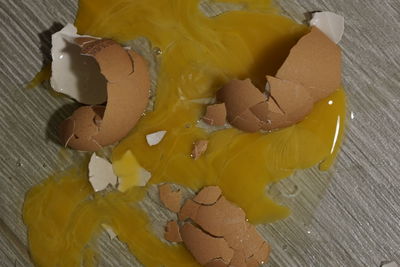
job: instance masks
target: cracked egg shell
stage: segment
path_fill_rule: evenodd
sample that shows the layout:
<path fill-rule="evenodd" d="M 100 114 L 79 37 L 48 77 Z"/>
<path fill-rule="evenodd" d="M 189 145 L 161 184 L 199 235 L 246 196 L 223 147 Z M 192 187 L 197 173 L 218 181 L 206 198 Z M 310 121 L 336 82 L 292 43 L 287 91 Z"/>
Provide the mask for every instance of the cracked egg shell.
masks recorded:
<path fill-rule="evenodd" d="M 298 83 L 308 88 L 315 102 L 327 97 L 341 87 L 341 73 L 342 69 L 341 62 L 341 51 L 340 47 L 329 39 L 322 31 L 315 27 L 312 27 L 310 32 L 301 38 L 295 46 L 291 50 L 287 58 L 284 63 L 278 71 L 276 77 L 282 80 Z"/>
<path fill-rule="evenodd" d="M 241 130 L 246 132 L 250 132 L 250 133 L 259 131 L 264 123 L 249 109 L 246 109 L 245 111 L 238 116 L 231 122 L 230 123 L 235 127 Z"/>
<path fill-rule="evenodd" d="M 217 186 L 206 186 L 208 187 L 204 187 L 193 199 L 194 202 L 204 205 L 210 205 L 215 204 L 222 194 L 222 193 L 221 189 Z"/>
<path fill-rule="evenodd" d="M 198 140 L 194 142 L 193 149 L 191 155 L 191 157 L 195 160 L 199 159 L 206 151 L 208 146 L 209 141 L 207 140 Z"/>
<path fill-rule="evenodd" d="M 233 256 L 233 251 L 228 245 L 226 241 L 222 238 L 214 237 L 204 232 L 190 223 L 185 223 L 180 229 L 181 236 L 183 241 L 185 245 L 195 258 L 200 264 L 204 265 L 215 259 L 220 258 L 224 263 L 229 264 Z"/>
<path fill-rule="evenodd" d="M 77 42 L 82 44 L 82 52 L 96 59 L 104 76 L 108 79 L 107 84 L 107 92 L 108 100 L 102 117 L 94 122 L 92 117 L 89 114 L 81 115 L 81 112 L 75 113 L 59 126 L 59 134 L 61 142 L 65 145 L 77 150 L 90 151 L 96 151 L 105 146 L 110 145 L 120 140 L 127 135 L 140 119 L 146 108 L 149 100 L 150 78 L 147 62 L 137 53 L 130 50 L 126 50 L 119 44 L 111 40 L 100 40 L 81 42 Z M 79 141 L 72 138 L 67 142 L 68 138 L 77 135 L 76 130 L 78 129 L 83 132 L 79 135 Z M 84 107 L 80 107 L 87 111 L 91 108 Z"/>
<path fill-rule="evenodd" d="M 240 115 L 251 107 L 257 104 L 266 100 L 265 95 L 253 85 L 250 79 L 242 80 L 238 80 L 234 79 L 236 80 L 232 80 L 217 92 L 217 100 L 221 102 L 225 103 L 227 114 L 227 120 L 231 123 Z"/>
<path fill-rule="evenodd" d="M 166 230 L 164 236 L 165 239 L 171 242 L 182 242 L 182 239 L 179 230 L 179 226 L 177 222 L 175 221 L 169 221 L 166 226 Z"/>
<path fill-rule="evenodd" d="M 187 199 L 184 204 L 181 208 L 178 214 L 178 216 L 179 220 L 183 221 L 190 218 L 191 220 L 197 214 L 199 207 L 200 209 L 200 204 L 197 203 L 190 199 Z"/>
<path fill-rule="evenodd" d="M 167 208 L 173 212 L 177 213 L 179 212 L 181 208 L 181 204 L 182 194 L 180 190 L 178 190 L 174 191 L 171 186 L 170 184 L 164 184 L 159 186 L 159 196 L 161 201 L 164 205 Z"/>
<path fill-rule="evenodd" d="M 289 81 L 285 81 L 271 76 L 266 76 L 270 87 L 270 98 L 268 104 L 269 113 L 268 114 L 269 120 L 273 122 L 277 120 L 282 120 L 275 125 L 285 126 L 289 126 L 297 123 L 303 120 L 306 116 L 310 114 L 313 108 L 314 100 L 310 94 L 309 89 L 297 83 Z"/>

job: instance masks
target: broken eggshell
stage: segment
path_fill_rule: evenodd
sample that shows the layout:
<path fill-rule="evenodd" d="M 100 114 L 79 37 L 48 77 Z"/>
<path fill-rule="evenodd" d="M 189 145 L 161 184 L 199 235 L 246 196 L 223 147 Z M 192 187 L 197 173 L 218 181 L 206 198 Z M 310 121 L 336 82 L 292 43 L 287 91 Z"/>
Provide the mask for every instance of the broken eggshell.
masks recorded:
<path fill-rule="evenodd" d="M 257 104 L 266 100 L 265 95 L 255 87 L 252 83 L 250 79 L 242 80 L 238 80 L 234 79 L 236 80 L 232 80 L 217 92 L 217 100 L 225 104 L 227 112 L 227 118 L 230 123 L 247 110 L 251 107 Z"/>
<path fill-rule="evenodd" d="M 215 126 L 222 126 L 225 124 L 226 120 L 227 113 L 226 112 L 226 108 L 224 103 L 219 103 L 221 104 L 217 104 L 209 105 L 207 106 L 205 115 L 202 117 L 203 121 L 210 125 Z"/>
<path fill-rule="evenodd" d="M 255 106 L 250 110 L 258 117 L 263 120 L 262 114 L 266 114 L 266 123 L 262 127 L 263 130 L 269 130 L 291 126 L 303 120 L 313 109 L 314 101 L 309 92 L 304 86 L 293 82 L 281 80 L 271 76 L 266 76 L 269 84 L 270 96 L 264 108 L 261 104 Z M 266 113 L 261 109 L 267 109 Z"/>
<path fill-rule="evenodd" d="M 325 12 L 316 12 L 314 13 L 310 22 L 310 26 L 314 26 L 318 28 L 319 29 L 332 40 L 336 44 L 340 42 L 344 33 L 344 17 L 340 15 L 327 11 L 323 11 Z"/>
<path fill-rule="evenodd" d="M 341 85 L 341 73 L 342 69 L 341 62 L 341 50 L 339 46 L 333 42 L 322 32 L 317 27 L 312 27 L 311 32 L 302 37 L 298 42 L 291 50 L 287 58 L 275 76 L 276 78 L 300 84 L 308 89 L 310 94 L 316 103 L 336 91 Z"/>
<path fill-rule="evenodd" d="M 93 57 L 99 65 L 101 73 L 107 80 L 107 103 L 106 107 L 102 107 L 102 116 L 98 111 L 100 107 L 83 106 L 77 109 L 70 118 L 66 119 L 59 127 L 59 134 L 61 142 L 65 145 L 77 150 L 90 151 L 96 151 L 105 146 L 110 145 L 120 140 L 128 134 L 130 130 L 134 127 L 144 112 L 149 100 L 150 78 L 147 62 L 138 54 L 130 50 L 126 50 L 119 44 L 111 40 L 102 39 L 86 38 L 76 38 L 77 43 L 81 45 L 81 53 L 89 57 Z"/>
<path fill-rule="evenodd" d="M 266 262 L 269 256 L 270 248 L 268 244 L 257 231 L 255 227 L 247 222 L 244 211 L 227 200 L 223 196 L 220 188 L 216 186 L 209 186 L 203 188 L 194 198 L 186 200 L 178 215 L 179 220 L 183 223 L 179 231 L 182 239 L 185 245 L 199 263 L 205 266 L 236 266 L 241 267 L 254 266 L 258 266 Z M 170 226 L 177 227 L 177 222 Z M 167 229 L 172 223 L 167 224 Z"/>
<path fill-rule="evenodd" d="M 81 103 L 89 105 L 101 104 L 107 101 L 107 97 L 106 80 L 99 70 L 99 66 L 93 58 L 81 55 L 81 49 L 76 45 L 74 40 L 79 37 L 86 38 L 96 38 L 90 36 L 78 35 L 76 27 L 71 24 L 67 24 L 63 29 L 57 32 L 52 35 L 52 47 L 51 51 L 52 59 L 52 66 L 51 64 L 52 74 L 50 80 L 52 88 L 57 92 L 67 95 Z"/>
<path fill-rule="evenodd" d="M 191 157 L 195 160 L 199 159 L 206 151 L 208 146 L 209 141 L 207 140 L 196 140 L 193 145 L 193 149 L 191 155 Z"/>
<path fill-rule="evenodd" d="M 250 111 L 250 108 L 258 104 L 267 101 L 266 96 L 253 85 L 250 79 L 244 80 L 232 80 L 217 92 L 217 97 L 218 101 L 225 103 L 226 108 L 227 112 L 227 119 L 230 124 L 237 128 L 247 132 L 255 132 L 260 130 L 262 124 L 260 120 Z"/>
<path fill-rule="evenodd" d="M 225 239 L 211 236 L 195 226 L 191 223 L 185 223 L 180 229 L 181 236 L 183 241 L 185 245 L 195 258 L 200 264 L 204 265 L 211 261 L 215 259 L 220 258 L 224 263 L 229 264 L 233 256 L 233 251 L 228 245 Z"/>
<path fill-rule="evenodd" d="M 164 184 L 159 186 L 159 196 L 161 201 L 164 205 L 167 208 L 173 212 L 177 213 L 179 212 L 181 208 L 181 204 L 182 194 L 180 190 L 173 190 L 170 184 Z"/>
<path fill-rule="evenodd" d="M 101 191 L 107 188 L 108 185 L 115 187 L 118 181 L 118 177 L 114 173 L 112 166 L 112 164 L 105 159 L 100 157 L 93 153 L 91 157 L 88 165 L 89 175 L 89 180 L 95 192 Z"/>
<path fill-rule="evenodd" d="M 228 123 L 245 132 L 256 132 L 260 130 L 270 131 L 290 126 L 302 121 L 312 110 L 314 103 L 319 101 L 336 91 L 341 86 L 341 49 L 316 27 L 312 27 L 310 32 L 303 37 L 299 41 L 291 50 L 289 55 L 277 73 L 276 77 L 268 76 L 266 95 L 256 88 L 249 79 L 243 80 L 232 80 L 217 92 L 217 101 L 225 103 Z"/>
<path fill-rule="evenodd" d="M 167 132 L 168 131 L 161 130 L 163 131 L 159 131 L 149 134 L 146 135 L 146 140 L 149 146 L 153 146 L 159 144 L 162 140 Z"/>

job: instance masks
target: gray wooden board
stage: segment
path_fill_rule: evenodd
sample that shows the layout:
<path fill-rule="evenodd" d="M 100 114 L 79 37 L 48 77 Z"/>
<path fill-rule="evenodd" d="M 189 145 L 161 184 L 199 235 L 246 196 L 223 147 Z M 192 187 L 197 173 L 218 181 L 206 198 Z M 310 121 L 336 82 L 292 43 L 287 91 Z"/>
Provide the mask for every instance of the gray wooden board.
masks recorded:
<path fill-rule="evenodd" d="M 298 172 L 292 178 L 270 188 L 269 193 L 277 200 L 289 205 L 293 210 L 292 216 L 283 221 L 258 228 L 271 243 L 273 250 L 269 266 L 379 266 L 381 262 L 393 260 L 400 263 L 400 180 L 399 157 L 400 107 L 400 1 L 396 0 L 280 0 L 280 4 L 285 14 L 299 21 L 304 21 L 306 12 L 318 10 L 331 10 L 346 16 L 346 32 L 342 44 L 344 52 L 344 82 L 349 98 L 349 117 L 345 143 L 334 169 L 327 173 L 322 173 L 315 169 Z M 64 24 L 73 21 L 77 7 L 76 1 L 50 0 L 0 0 L 0 126 L 0 199 L 1 209 L 0 232 L 0 266 L 31 266 L 27 247 L 26 229 L 22 221 L 21 212 L 25 193 L 54 170 L 71 164 L 79 156 L 58 156 L 59 146 L 53 142 L 55 138 L 53 128 L 75 108 L 72 102 L 63 98 L 53 98 L 45 85 L 33 90 L 25 90 L 24 85 L 42 68 L 43 52 L 49 50 L 48 34 L 42 34 L 56 23 Z M 100 239 L 100 249 L 104 254 L 101 260 L 101 266 L 140 266 L 124 245 L 103 235 Z M 149 197 L 142 205 L 157 215 L 160 211 L 157 201 Z M 154 228 L 167 218 L 168 214 L 153 216 Z"/>

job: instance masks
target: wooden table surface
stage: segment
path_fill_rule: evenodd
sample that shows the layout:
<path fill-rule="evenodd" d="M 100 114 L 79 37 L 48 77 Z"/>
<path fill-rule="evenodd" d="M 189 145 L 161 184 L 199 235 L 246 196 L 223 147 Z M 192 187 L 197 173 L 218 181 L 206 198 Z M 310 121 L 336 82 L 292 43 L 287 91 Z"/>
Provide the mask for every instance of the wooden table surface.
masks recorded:
<path fill-rule="evenodd" d="M 293 209 L 293 215 L 285 220 L 259 228 L 272 245 L 273 251 L 269 266 L 341 266 L 362 267 L 378 266 L 385 261 L 400 261 L 400 122 L 400 0 L 279 0 L 284 13 L 300 22 L 304 20 L 306 11 L 329 10 L 345 15 L 346 21 L 346 33 L 341 44 L 344 51 L 344 82 L 349 98 L 349 117 L 345 143 L 335 166 L 330 172 L 322 173 L 315 169 L 298 172 L 294 176 L 270 189 L 270 194 Z M 31 266 L 27 246 L 26 229 L 22 221 L 21 212 L 25 193 L 56 169 L 70 164 L 74 157 L 59 153 L 60 148 L 55 142 L 54 127 L 74 109 L 70 101 L 63 98 L 52 98 L 46 85 L 29 91 L 23 87 L 40 69 L 44 60 L 48 62 L 49 40 L 49 31 L 74 20 L 78 2 L 71 0 L 0 0 L 0 127 L 0 202 L 1 206 L 0 235 L 0 266 Z M 110 241 L 103 235 L 100 239 L 100 249 L 105 255 L 101 261 L 101 266 L 141 266 L 118 240 Z M 146 208 L 157 210 L 157 205 L 149 202 Z"/>

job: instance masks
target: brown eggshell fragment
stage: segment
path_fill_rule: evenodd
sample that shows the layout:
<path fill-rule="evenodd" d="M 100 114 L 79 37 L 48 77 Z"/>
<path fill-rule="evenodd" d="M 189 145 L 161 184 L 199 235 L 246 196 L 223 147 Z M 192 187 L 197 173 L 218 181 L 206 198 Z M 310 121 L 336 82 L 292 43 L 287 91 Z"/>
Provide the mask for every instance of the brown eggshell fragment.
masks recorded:
<path fill-rule="evenodd" d="M 292 125 L 292 123 L 286 119 L 286 114 L 282 112 L 282 111 L 276 103 L 274 99 L 270 97 L 267 102 L 268 110 L 268 116 L 267 114 L 268 119 L 266 123 L 262 125 L 262 129 L 266 131 L 270 131 L 271 130 L 284 128 Z"/>
<path fill-rule="evenodd" d="M 171 242 L 182 242 L 182 239 L 179 230 L 179 226 L 177 222 L 175 221 L 170 221 L 167 223 L 166 230 L 164 236 L 165 239 Z"/>
<path fill-rule="evenodd" d="M 298 83 L 310 89 L 310 93 L 315 101 L 318 101 L 328 96 L 338 89 L 341 85 L 341 50 L 339 46 L 333 42 L 322 32 L 317 27 L 312 27 L 311 32 L 301 38 L 297 44 L 292 48 L 288 57 L 275 76 L 282 80 Z"/>
<path fill-rule="evenodd" d="M 213 237 L 204 232 L 190 223 L 185 223 L 180 229 L 181 234 L 183 241 L 185 245 L 195 258 L 200 264 L 204 265 L 215 259 L 220 258 L 224 263 L 229 264 L 233 256 L 233 250 L 229 247 L 227 243 L 223 238 L 219 238 Z"/>
<path fill-rule="evenodd" d="M 221 189 L 217 186 L 206 186 L 208 187 L 204 187 L 193 199 L 193 201 L 203 205 L 211 205 L 215 203 L 220 197 L 222 193 Z"/>
<path fill-rule="evenodd" d="M 187 219 L 191 218 L 191 219 L 195 217 L 200 207 L 200 204 L 197 203 L 190 199 L 188 199 L 184 204 L 178 214 L 178 216 L 179 220 L 183 221 Z"/>
<path fill-rule="evenodd" d="M 196 214 L 192 218 L 193 221 L 206 231 L 215 236 L 222 236 L 236 230 L 237 224 L 241 224 L 245 222 L 245 214 L 243 210 L 229 202 L 222 195 L 215 204 L 210 206 L 201 205 Z"/>
<path fill-rule="evenodd" d="M 256 132 L 260 130 L 263 124 L 263 123 L 250 109 L 246 109 L 245 111 L 238 116 L 232 121 L 230 123 L 235 127 L 243 131 L 248 132 Z"/>
<path fill-rule="evenodd" d="M 224 103 L 220 103 L 222 104 L 216 104 L 207 106 L 206 112 L 203 118 L 202 117 L 203 121 L 210 125 L 215 126 L 222 126 L 225 124 L 226 120 L 227 113 L 226 108 Z"/>
<path fill-rule="evenodd" d="M 221 89 L 217 93 L 217 100 L 221 102 L 225 103 L 227 112 L 227 120 L 231 123 L 240 115 L 251 107 L 257 104 L 266 100 L 266 98 L 263 93 L 256 88 L 252 83 L 250 79 L 244 80 L 232 80 Z"/>
<path fill-rule="evenodd" d="M 181 238 L 188 249 L 199 263 L 205 266 L 214 267 L 236 267 L 259 266 L 262 262 L 266 262 L 268 258 L 270 249 L 268 244 L 257 231 L 254 225 L 247 222 L 244 211 L 239 207 L 225 199 L 220 188 L 216 186 L 209 186 L 204 188 L 192 199 L 187 200 L 179 213 L 179 217 L 180 221 L 186 220 L 184 224 L 180 229 Z M 176 228 L 176 222 L 170 222 L 170 228 Z"/>
<path fill-rule="evenodd" d="M 99 130 L 98 120 L 102 115 L 103 117 L 104 107 L 100 106 L 83 106 L 74 111 L 71 117 L 70 117 L 61 123 L 58 130 L 59 132 L 60 140 L 64 146 L 68 146 L 74 149 L 89 151 L 97 151 L 103 147 L 93 138 L 98 134 Z"/>
<path fill-rule="evenodd" d="M 96 140 L 104 146 L 112 144 L 126 136 L 137 123 L 146 109 L 149 99 L 150 78 L 147 64 L 143 57 L 132 51 L 128 51 L 128 54 L 130 54 L 135 65 L 135 71 L 124 80 L 117 83 L 108 83 L 107 89 L 108 93 L 108 98 L 107 107 L 105 111 L 101 129 L 98 136 L 96 136 Z"/>
<path fill-rule="evenodd" d="M 150 78 L 147 62 L 138 54 L 132 51 L 126 50 L 120 45 L 112 40 L 83 38 L 77 38 L 76 42 L 82 45 L 81 53 L 86 55 L 93 56 L 100 66 L 101 72 L 107 79 L 107 105 L 105 108 L 103 116 L 97 116 L 95 120 L 96 131 L 93 131 L 93 118 L 80 112 L 76 113 L 59 127 L 59 133 L 62 144 L 66 144 L 66 138 L 75 135 L 77 130 L 82 131 L 87 135 L 82 135 L 79 142 L 72 137 L 67 145 L 74 149 L 86 151 L 96 151 L 100 149 L 104 146 L 110 145 L 120 140 L 127 135 L 136 124 L 146 109 L 149 100 Z M 74 129 L 74 133 L 71 133 L 71 129 Z"/>
<path fill-rule="evenodd" d="M 300 84 L 294 82 L 281 80 L 270 76 L 266 76 L 270 86 L 270 96 L 274 99 L 281 110 L 287 115 L 287 119 L 293 123 L 297 123 L 306 117 L 311 112 L 313 107 L 314 101 L 309 92 L 309 89 L 304 87 Z"/>
<path fill-rule="evenodd" d="M 246 228 L 245 234 L 242 236 L 243 250 L 246 258 L 250 257 L 256 252 L 260 249 L 264 242 L 264 240 L 253 225 L 247 223 Z"/>
<path fill-rule="evenodd" d="M 259 120 L 263 122 L 267 122 L 269 120 L 268 116 L 269 110 L 267 101 L 264 101 L 250 108 L 250 110 L 258 119 Z"/>
<path fill-rule="evenodd" d="M 199 140 L 194 143 L 193 148 L 191 155 L 192 158 L 196 160 L 200 158 L 206 151 L 208 146 L 209 141 L 207 140 Z"/>
<path fill-rule="evenodd" d="M 181 205 L 181 201 L 182 197 L 181 192 L 180 190 L 174 192 L 170 184 L 164 184 L 160 186 L 159 187 L 159 194 L 161 202 L 163 203 L 165 207 L 172 211 L 176 213 L 180 211 Z"/>

